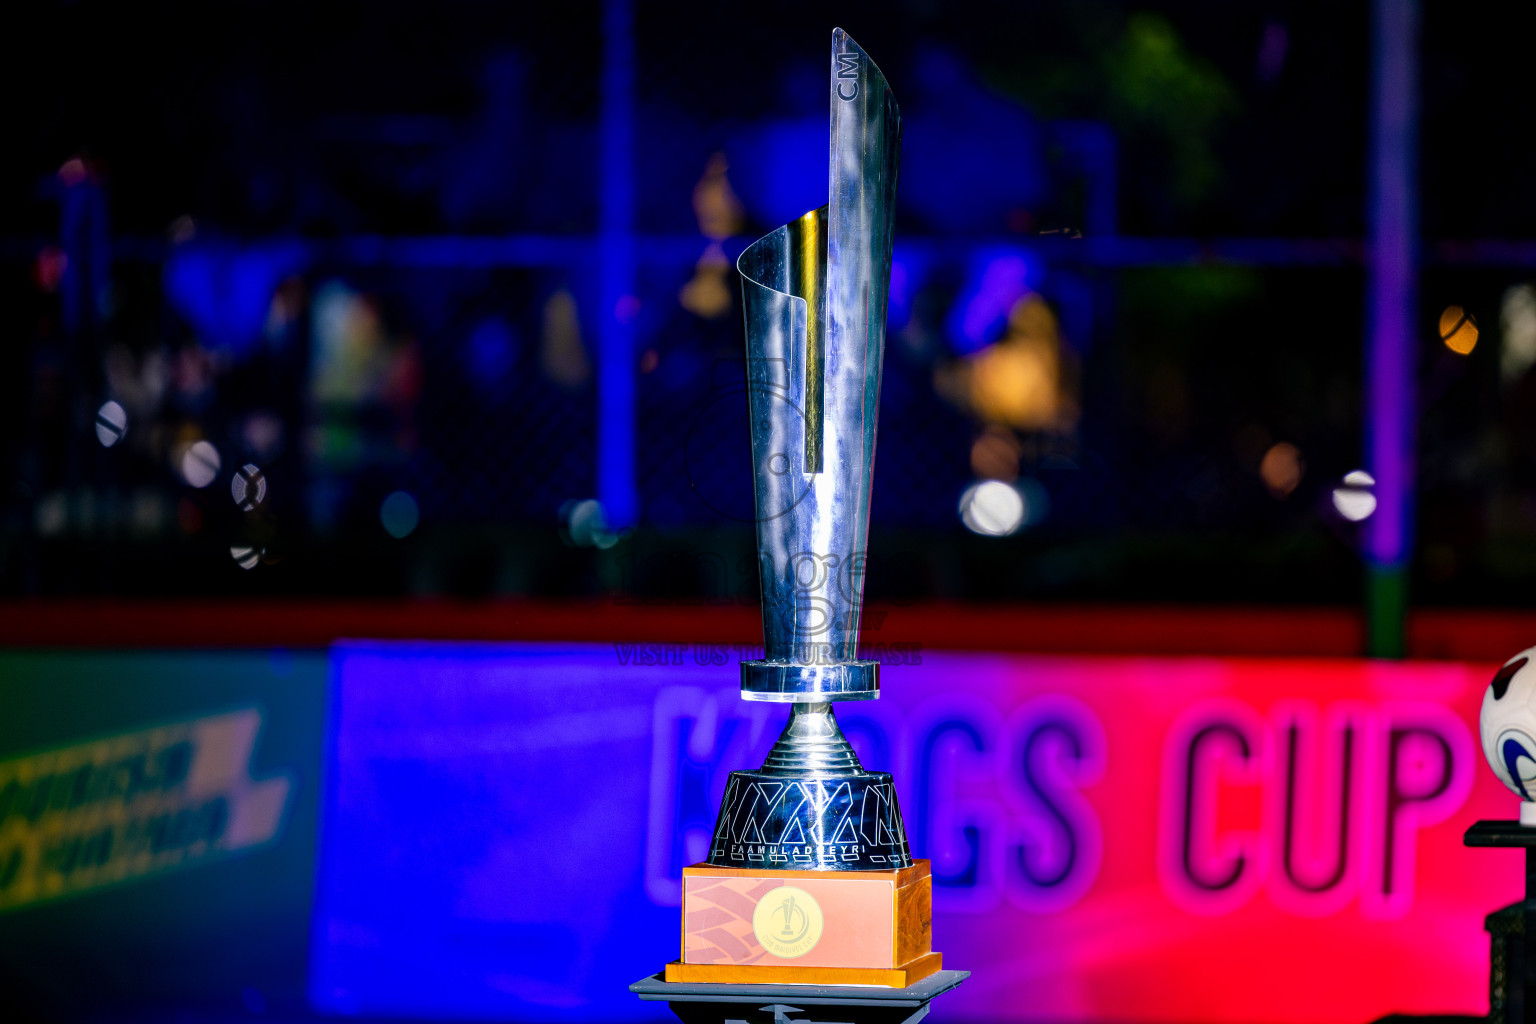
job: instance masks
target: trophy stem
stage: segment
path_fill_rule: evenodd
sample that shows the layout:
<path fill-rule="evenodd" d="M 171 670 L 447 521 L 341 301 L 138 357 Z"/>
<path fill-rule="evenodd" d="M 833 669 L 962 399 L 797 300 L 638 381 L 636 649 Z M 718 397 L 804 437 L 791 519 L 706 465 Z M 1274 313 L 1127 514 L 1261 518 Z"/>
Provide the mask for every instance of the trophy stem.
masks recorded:
<path fill-rule="evenodd" d="M 827 702 L 796 702 L 791 705 L 791 713 L 785 728 L 767 756 L 762 768 L 764 772 L 797 771 L 814 771 L 821 774 L 854 774 L 862 771 L 862 767 L 851 745 L 836 722 L 831 704 Z"/>

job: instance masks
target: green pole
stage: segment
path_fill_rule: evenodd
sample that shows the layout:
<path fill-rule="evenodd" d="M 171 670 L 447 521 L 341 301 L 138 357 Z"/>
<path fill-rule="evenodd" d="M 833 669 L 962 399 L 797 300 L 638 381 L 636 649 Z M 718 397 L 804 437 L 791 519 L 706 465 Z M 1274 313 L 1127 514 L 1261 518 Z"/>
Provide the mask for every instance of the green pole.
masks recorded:
<path fill-rule="evenodd" d="M 1373 658 L 1403 658 L 1406 654 L 1406 625 L 1408 580 L 1407 567 L 1403 565 L 1377 565 L 1368 563 L 1366 582 L 1367 652 Z"/>

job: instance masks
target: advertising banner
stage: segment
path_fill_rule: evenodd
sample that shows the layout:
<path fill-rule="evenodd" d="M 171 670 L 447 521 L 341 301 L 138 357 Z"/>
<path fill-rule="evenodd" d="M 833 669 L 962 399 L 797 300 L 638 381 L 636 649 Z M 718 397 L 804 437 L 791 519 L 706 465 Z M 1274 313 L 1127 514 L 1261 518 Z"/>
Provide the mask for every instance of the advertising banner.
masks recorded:
<path fill-rule="evenodd" d="M 191 1006 L 248 1012 L 302 1008 L 327 677 L 324 652 L 238 651 L 0 651 L 0 942 L 0 1018 L 22 1020 L 106 1019 L 126 1008 Z"/>
<path fill-rule="evenodd" d="M 909 647 L 883 651 L 882 699 L 838 706 L 838 718 L 867 768 L 892 771 L 914 855 L 933 861 L 935 949 L 973 977 L 935 1009 L 948 1020 L 1367 1021 L 1392 1012 L 1481 1014 L 1487 1011 L 1487 914 L 1521 897 L 1523 871 L 1519 851 L 1464 849 L 1460 834 L 1476 818 L 1516 816 L 1517 802 L 1480 762 L 1475 713 L 1495 665 L 1302 659 L 1074 657 L 935 652 Z M 317 1009 L 355 1013 L 565 1020 L 670 1019 L 662 1006 L 640 1004 L 625 986 L 677 957 L 681 868 L 703 859 L 728 771 L 758 765 L 784 722 L 785 708 L 738 699 L 735 662 L 755 654 L 724 645 L 499 645 L 352 644 L 333 651 L 332 734 L 309 982 Z"/>

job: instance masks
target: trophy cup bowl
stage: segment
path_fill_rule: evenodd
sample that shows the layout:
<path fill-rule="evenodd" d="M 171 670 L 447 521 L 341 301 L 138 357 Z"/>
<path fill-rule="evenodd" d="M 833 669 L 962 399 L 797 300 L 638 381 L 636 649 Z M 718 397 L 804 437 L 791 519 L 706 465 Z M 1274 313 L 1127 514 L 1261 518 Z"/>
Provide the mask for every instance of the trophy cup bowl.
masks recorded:
<path fill-rule="evenodd" d="M 756 522 L 764 631 L 764 659 L 742 664 L 742 696 L 749 700 L 790 703 L 790 719 L 760 770 L 732 772 L 711 844 L 708 864 L 842 871 L 909 868 L 912 864 L 890 774 L 865 771 L 832 715 L 832 702 L 878 698 L 878 664 L 857 657 L 891 255 L 892 226 L 900 137 L 900 112 L 884 76 L 859 46 L 840 29 L 833 31 L 829 203 L 760 238 L 741 255 Z"/>
<path fill-rule="evenodd" d="M 931 950 L 931 878 L 927 862 L 911 857 L 891 774 L 865 770 L 832 714 L 835 702 L 879 697 L 879 665 L 857 657 L 891 259 L 892 226 L 900 137 L 900 111 L 881 71 L 847 34 L 836 28 L 832 37 L 829 202 L 749 245 L 738 261 L 744 301 L 751 448 L 764 634 L 764 658 L 740 666 L 744 699 L 789 704 L 788 722 L 759 769 L 731 772 L 705 863 L 683 869 L 683 958 L 666 966 L 665 983 L 697 986 L 805 984 L 933 988 L 920 1002 L 965 978 L 964 972 L 940 972 L 940 955 Z"/>

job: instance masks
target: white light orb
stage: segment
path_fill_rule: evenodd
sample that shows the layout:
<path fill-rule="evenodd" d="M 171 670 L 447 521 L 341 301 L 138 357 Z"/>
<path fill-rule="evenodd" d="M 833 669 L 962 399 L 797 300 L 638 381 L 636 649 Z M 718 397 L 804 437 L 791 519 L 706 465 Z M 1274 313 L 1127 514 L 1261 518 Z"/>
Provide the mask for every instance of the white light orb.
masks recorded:
<path fill-rule="evenodd" d="M 264 474 L 255 464 L 246 464 L 234 474 L 231 483 L 232 498 L 242 511 L 251 511 L 264 501 L 267 493 L 267 482 Z"/>
<path fill-rule="evenodd" d="M 1334 507 L 1342 517 L 1352 522 L 1360 522 L 1372 515 L 1377 508 L 1377 500 L 1371 492 L 1363 488 L 1347 487 L 1338 487 L 1333 490 L 1332 499 Z"/>
<path fill-rule="evenodd" d="M 104 447 L 111 447 L 124 437 L 128 424 L 126 412 L 118 402 L 109 400 L 98 408 L 95 423 L 95 431 L 99 441 Z"/>
<path fill-rule="evenodd" d="M 1007 536 L 1017 531 L 1025 522 L 1027 511 L 1023 495 L 1013 486 L 999 480 L 988 480 L 968 487 L 962 495 L 959 505 L 959 514 L 964 524 L 973 532 L 986 536 Z"/>
<path fill-rule="evenodd" d="M 215 480 L 220 470 L 221 460 L 217 449 L 206 440 L 199 440 L 181 450 L 178 467 L 185 482 L 196 489 L 206 488 Z"/>
<path fill-rule="evenodd" d="M 261 560 L 264 550 L 249 546 L 230 546 L 231 557 L 242 569 L 249 570 L 255 567 Z"/>

